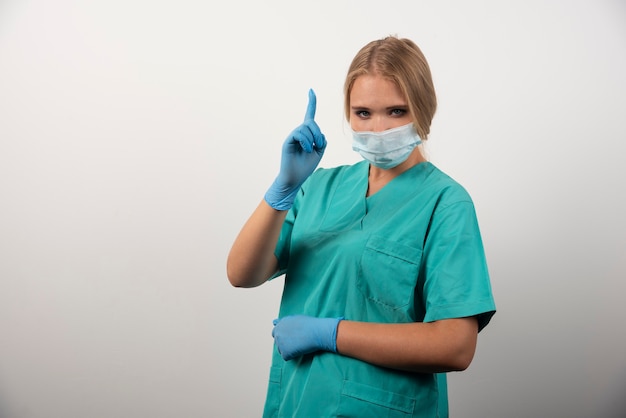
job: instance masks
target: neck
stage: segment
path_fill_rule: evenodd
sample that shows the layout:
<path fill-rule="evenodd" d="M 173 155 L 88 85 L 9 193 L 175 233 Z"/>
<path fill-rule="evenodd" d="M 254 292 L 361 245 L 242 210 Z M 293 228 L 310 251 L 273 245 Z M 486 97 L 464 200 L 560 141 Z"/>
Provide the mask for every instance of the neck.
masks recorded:
<path fill-rule="evenodd" d="M 367 197 L 375 193 L 386 185 L 390 181 L 394 178 L 416 165 L 426 161 L 421 152 L 418 148 L 415 148 L 407 160 L 397 166 L 390 169 L 383 169 L 370 164 L 368 179 L 368 186 Z"/>
<path fill-rule="evenodd" d="M 389 169 L 383 169 L 370 164 L 369 177 L 370 181 L 373 180 L 381 180 L 385 178 L 391 179 L 399 175 L 405 171 L 420 163 L 427 161 L 423 156 L 419 148 L 415 148 L 413 151 L 405 161 L 397 166 Z"/>

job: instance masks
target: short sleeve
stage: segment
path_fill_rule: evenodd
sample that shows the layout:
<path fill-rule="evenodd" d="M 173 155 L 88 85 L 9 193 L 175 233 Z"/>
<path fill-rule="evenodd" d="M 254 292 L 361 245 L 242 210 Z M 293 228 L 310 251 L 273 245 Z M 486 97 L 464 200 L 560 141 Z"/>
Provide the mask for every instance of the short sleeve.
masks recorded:
<path fill-rule="evenodd" d="M 432 322 L 437 320 L 475 316 L 479 323 L 479 332 L 487 325 L 495 312 L 495 307 L 483 245 L 473 203 L 469 201 L 461 201 L 448 205 L 439 205 L 434 212 L 424 248 L 425 257 L 422 271 L 424 275 L 423 300 L 425 311 L 424 322 Z"/>

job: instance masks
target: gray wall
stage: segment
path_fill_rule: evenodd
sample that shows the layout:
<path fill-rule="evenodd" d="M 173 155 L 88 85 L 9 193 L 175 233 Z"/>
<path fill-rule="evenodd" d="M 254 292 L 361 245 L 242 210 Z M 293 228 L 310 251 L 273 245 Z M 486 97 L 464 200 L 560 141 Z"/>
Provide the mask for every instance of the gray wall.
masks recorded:
<path fill-rule="evenodd" d="M 363 44 L 392 33 L 418 42 L 431 63 L 440 102 L 427 148 L 430 160 L 465 185 L 476 201 L 499 312 L 480 337 L 477 355 L 469 370 L 450 376 L 450 408 L 454 417 L 622 417 L 626 410 L 626 340 L 623 303 L 626 251 L 624 142 L 626 138 L 626 4 L 619 0 L 557 1 L 373 1 L 261 2 L 141 1 L 3 0 L 0 4 L 0 416 L 6 418 L 259 417 L 264 400 L 272 342 L 270 334 L 281 292 L 281 279 L 254 290 L 235 290 L 227 284 L 224 259 L 239 228 L 263 196 L 277 171 L 282 140 L 302 119 L 310 86 L 318 92 L 318 121 L 330 142 L 322 166 L 356 162 L 342 114 L 342 83 L 350 59 Z"/>

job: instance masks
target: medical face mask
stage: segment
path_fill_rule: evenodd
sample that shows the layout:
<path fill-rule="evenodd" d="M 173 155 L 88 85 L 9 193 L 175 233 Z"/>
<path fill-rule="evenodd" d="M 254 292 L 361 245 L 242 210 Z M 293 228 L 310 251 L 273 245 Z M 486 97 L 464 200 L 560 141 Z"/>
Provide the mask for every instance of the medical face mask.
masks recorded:
<path fill-rule="evenodd" d="M 379 132 L 361 131 L 363 132 L 352 131 L 353 139 L 352 149 L 356 151 L 365 159 L 375 166 L 383 169 L 387 169 L 395 167 L 405 161 L 409 156 L 415 147 L 422 142 L 414 127 L 413 122 L 399 127 Z"/>

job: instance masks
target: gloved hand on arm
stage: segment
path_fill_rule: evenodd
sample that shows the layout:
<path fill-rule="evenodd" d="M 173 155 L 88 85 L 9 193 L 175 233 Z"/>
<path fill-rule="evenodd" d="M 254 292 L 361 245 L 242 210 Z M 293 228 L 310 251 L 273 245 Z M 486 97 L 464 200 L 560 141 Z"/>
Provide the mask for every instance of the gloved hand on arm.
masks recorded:
<path fill-rule="evenodd" d="M 266 202 L 276 210 L 289 210 L 293 204 L 295 198 L 301 186 L 304 182 L 315 169 L 321 159 L 327 144 L 324 136 L 314 119 L 316 110 L 316 97 L 312 88 L 309 92 L 309 100 L 305 116 L 304 122 L 294 130 L 290 134 L 283 143 L 280 170 L 278 175 L 264 197 Z"/>
<path fill-rule="evenodd" d="M 338 323 L 345 318 L 342 317 L 338 318 L 319 318 L 302 315 L 296 315 L 294 316 L 287 316 L 273 321 L 275 326 L 272 332 L 277 348 L 283 359 L 287 361 L 304 355 L 318 351 L 327 351 L 337 353 L 336 342 Z"/>

